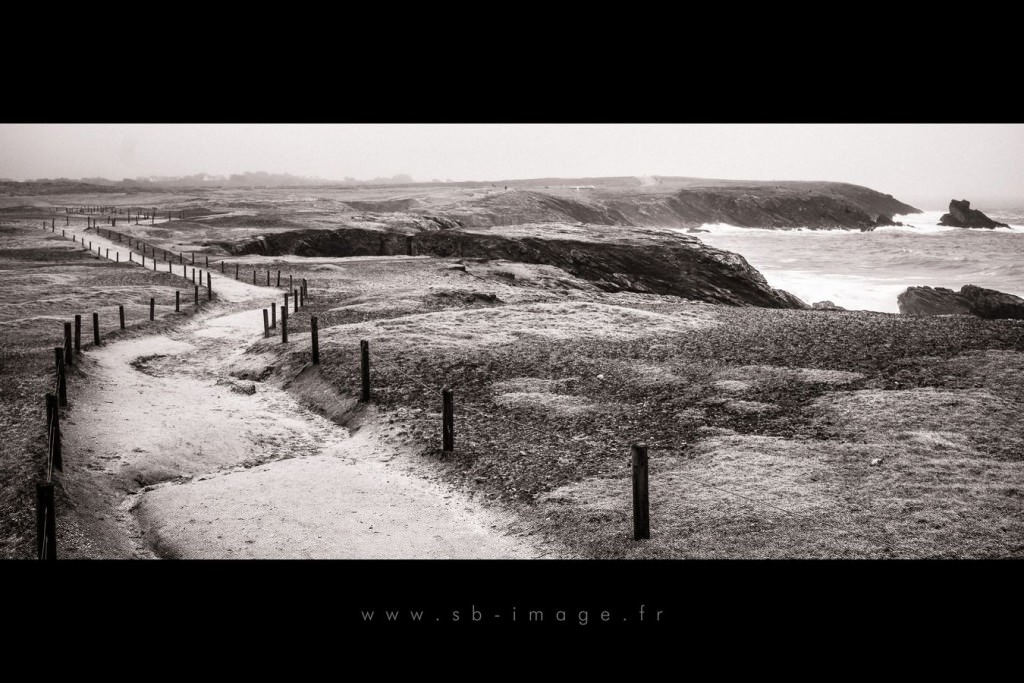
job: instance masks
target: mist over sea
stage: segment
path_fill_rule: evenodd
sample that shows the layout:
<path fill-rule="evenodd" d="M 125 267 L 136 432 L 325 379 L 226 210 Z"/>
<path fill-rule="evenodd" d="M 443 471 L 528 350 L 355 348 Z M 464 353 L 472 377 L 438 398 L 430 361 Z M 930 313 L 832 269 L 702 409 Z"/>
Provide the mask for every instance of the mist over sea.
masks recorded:
<path fill-rule="evenodd" d="M 959 290 L 964 284 L 972 284 L 1024 297 L 1024 208 L 1016 210 L 985 211 L 989 217 L 1012 226 L 993 230 L 953 228 L 937 225 L 943 210 L 893 217 L 906 225 L 879 228 L 871 232 L 852 230 L 776 230 L 743 228 L 722 224 L 709 224 L 701 227 L 709 232 L 695 235 L 708 245 L 738 253 L 762 273 L 772 286 L 786 290 L 809 303 L 826 300 L 848 309 L 898 313 L 897 295 L 908 287 L 925 285 Z"/>

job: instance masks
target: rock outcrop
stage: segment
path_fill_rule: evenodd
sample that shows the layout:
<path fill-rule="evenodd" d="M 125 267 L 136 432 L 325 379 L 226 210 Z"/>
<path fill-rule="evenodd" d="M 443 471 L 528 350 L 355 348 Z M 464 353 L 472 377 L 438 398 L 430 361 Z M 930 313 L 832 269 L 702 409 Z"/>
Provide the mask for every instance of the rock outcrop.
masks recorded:
<path fill-rule="evenodd" d="M 785 291 L 772 288 L 760 273 L 739 255 L 705 245 L 696 238 L 668 230 L 597 225 L 533 224 L 486 228 L 429 230 L 351 227 L 331 230 L 301 230 L 271 234 L 241 243 L 220 243 L 232 254 L 335 256 L 409 255 L 497 259 L 555 266 L 606 291 L 626 291 L 674 295 L 706 302 L 778 308 L 808 308 L 804 302 Z"/>
<path fill-rule="evenodd" d="M 993 229 L 999 227 L 1009 227 L 1007 224 L 996 222 L 977 209 L 970 209 L 970 202 L 966 200 L 951 200 L 948 213 L 941 216 L 939 224 L 945 226 L 967 228 L 982 228 Z"/>
<path fill-rule="evenodd" d="M 964 285 L 959 292 L 945 288 L 919 287 L 910 287 L 898 296 L 898 305 L 901 313 L 915 315 L 971 314 L 979 317 L 991 319 L 1000 318 L 1024 319 L 1024 299 L 1013 295 L 971 285 Z"/>
<path fill-rule="evenodd" d="M 810 306 L 814 310 L 837 311 L 845 311 L 848 309 L 835 305 L 831 300 L 826 300 L 824 301 L 815 302 Z"/>
<path fill-rule="evenodd" d="M 786 229 L 803 228 L 821 229 L 840 228 L 870 230 L 883 225 L 893 225 L 893 215 L 917 213 L 918 209 L 869 188 L 843 183 L 813 182 L 694 181 L 667 182 L 657 188 L 598 187 L 584 194 L 533 190 L 518 190 L 492 194 L 440 208 L 469 228 L 526 223 L 564 223 L 581 222 L 589 224 L 668 227 L 694 229 L 705 223 L 724 223 L 741 227 Z"/>

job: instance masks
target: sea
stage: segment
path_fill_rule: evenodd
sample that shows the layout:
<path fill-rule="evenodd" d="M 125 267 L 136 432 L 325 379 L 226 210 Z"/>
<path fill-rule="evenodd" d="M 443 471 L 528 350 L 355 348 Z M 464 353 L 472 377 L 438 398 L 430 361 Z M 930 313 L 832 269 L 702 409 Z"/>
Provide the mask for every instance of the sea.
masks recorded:
<path fill-rule="evenodd" d="M 770 285 L 790 292 L 808 303 L 828 301 L 847 309 L 898 313 L 897 296 L 909 286 L 944 287 L 957 290 L 967 283 L 1024 297 L 1024 208 L 1011 210 L 985 211 L 988 217 L 1011 226 L 992 230 L 954 228 L 938 225 L 944 210 L 934 210 L 916 214 L 894 216 L 894 220 L 905 225 L 877 228 L 873 231 L 796 229 L 780 230 L 737 227 L 725 224 L 707 224 L 701 227 L 708 232 L 694 235 L 708 245 L 738 253 L 763 274 Z"/>

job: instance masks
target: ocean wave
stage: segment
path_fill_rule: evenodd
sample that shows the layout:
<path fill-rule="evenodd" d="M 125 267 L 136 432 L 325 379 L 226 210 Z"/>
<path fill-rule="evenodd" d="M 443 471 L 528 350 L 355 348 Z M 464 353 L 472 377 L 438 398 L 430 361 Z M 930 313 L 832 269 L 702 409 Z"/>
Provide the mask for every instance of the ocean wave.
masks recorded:
<path fill-rule="evenodd" d="M 940 225 L 939 221 L 944 212 L 938 211 L 930 211 L 919 214 L 894 215 L 893 220 L 903 225 L 882 226 L 872 229 L 875 233 L 929 234 L 951 232 L 988 233 L 997 232 L 1024 233 L 1024 224 L 1009 223 L 1010 228 L 962 228 Z M 853 228 L 817 228 L 805 227 L 783 228 L 742 227 L 724 223 L 705 223 L 698 228 L 707 234 L 718 235 L 780 235 L 835 234 L 861 234 L 865 231 Z M 684 234 L 691 234 L 691 230 L 679 228 L 674 230 Z"/>

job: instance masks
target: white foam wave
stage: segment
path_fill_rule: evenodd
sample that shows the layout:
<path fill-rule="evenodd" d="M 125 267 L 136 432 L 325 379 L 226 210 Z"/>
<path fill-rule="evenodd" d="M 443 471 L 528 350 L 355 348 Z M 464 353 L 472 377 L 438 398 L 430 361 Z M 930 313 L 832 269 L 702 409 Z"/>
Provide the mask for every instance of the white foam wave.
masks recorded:
<path fill-rule="evenodd" d="M 875 228 L 873 232 L 917 234 L 930 234 L 953 231 L 992 232 L 992 229 L 980 228 L 962 228 L 940 225 L 939 220 L 946 211 L 926 211 L 919 214 L 898 214 L 893 216 L 893 221 L 903 225 L 883 226 Z M 719 235 L 797 235 L 820 234 L 862 234 L 861 229 L 833 228 L 823 229 L 806 227 L 786 228 L 770 228 L 742 227 L 724 223 L 706 223 L 701 225 L 699 230 L 704 231 L 695 233 L 698 237 L 702 234 Z M 1024 224 L 1011 224 L 1009 228 L 995 228 L 994 231 L 1024 233 Z M 674 230 L 683 234 L 695 234 L 686 229 L 679 228 Z"/>

